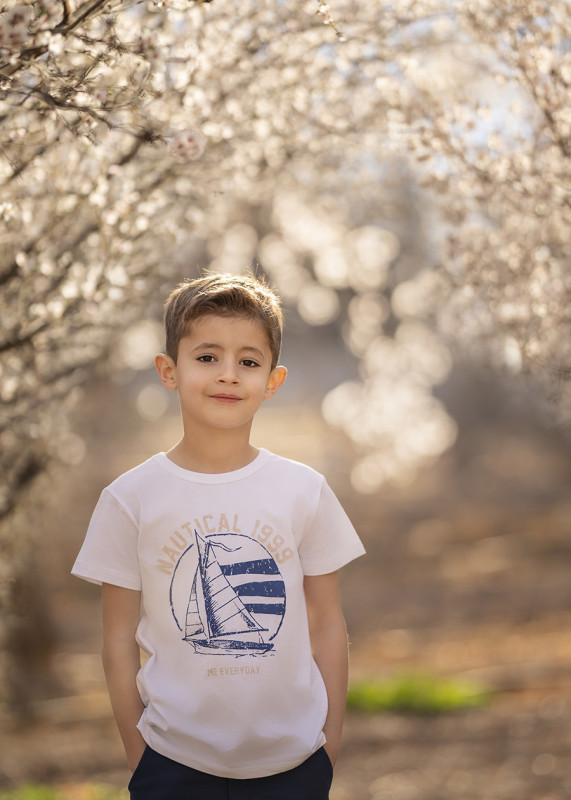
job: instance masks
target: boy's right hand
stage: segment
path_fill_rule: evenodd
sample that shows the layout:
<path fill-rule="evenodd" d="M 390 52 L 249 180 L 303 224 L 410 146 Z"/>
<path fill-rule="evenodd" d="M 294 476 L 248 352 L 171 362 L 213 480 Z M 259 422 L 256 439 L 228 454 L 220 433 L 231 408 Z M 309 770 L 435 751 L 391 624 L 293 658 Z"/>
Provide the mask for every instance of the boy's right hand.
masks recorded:
<path fill-rule="evenodd" d="M 137 675 L 140 668 L 140 649 L 135 637 L 140 618 L 140 592 L 104 583 L 102 589 L 103 623 L 103 664 L 112 707 L 126 753 L 129 768 L 134 771 L 142 757 L 146 744 L 137 726 L 143 712 L 144 708 L 137 686 Z"/>
<path fill-rule="evenodd" d="M 140 762 L 147 745 L 141 735 L 140 739 L 140 743 L 135 742 L 131 745 L 127 754 L 127 759 L 128 767 L 133 774 Z"/>

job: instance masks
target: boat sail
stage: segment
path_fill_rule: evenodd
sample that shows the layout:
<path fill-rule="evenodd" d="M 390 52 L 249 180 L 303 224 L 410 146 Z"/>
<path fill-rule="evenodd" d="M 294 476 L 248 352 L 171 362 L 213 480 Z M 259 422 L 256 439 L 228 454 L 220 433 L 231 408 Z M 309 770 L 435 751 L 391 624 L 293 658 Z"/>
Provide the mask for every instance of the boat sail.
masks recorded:
<path fill-rule="evenodd" d="M 198 566 L 194 577 L 186 614 L 185 634 L 184 639 L 193 645 L 196 652 L 239 655 L 264 653 L 273 648 L 273 643 L 263 641 L 261 633 L 268 630 L 261 626 L 247 609 L 223 572 L 215 552 L 216 547 L 231 551 L 223 543 L 204 540 L 195 530 L 195 535 L 198 554 Z"/>

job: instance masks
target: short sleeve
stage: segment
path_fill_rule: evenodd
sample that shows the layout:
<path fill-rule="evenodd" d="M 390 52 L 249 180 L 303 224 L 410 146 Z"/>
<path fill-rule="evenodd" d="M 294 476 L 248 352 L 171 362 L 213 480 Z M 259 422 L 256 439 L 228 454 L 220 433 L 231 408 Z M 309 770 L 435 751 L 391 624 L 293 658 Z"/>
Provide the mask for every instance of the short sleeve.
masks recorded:
<path fill-rule="evenodd" d="M 319 575 L 336 571 L 354 559 L 364 554 L 365 550 L 352 524 L 337 498 L 325 480 L 323 480 L 316 512 L 303 536 L 298 549 L 304 575 Z"/>
<path fill-rule="evenodd" d="M 138 531 L 136 522 L 107 488 L 102 494 L 94 510 L 84 542 L 72 570 L 72 575 L 94 583 L 108 583 L 125 588 L 136 590 L 141 590 L 141 579 L 138 555 Z"/>

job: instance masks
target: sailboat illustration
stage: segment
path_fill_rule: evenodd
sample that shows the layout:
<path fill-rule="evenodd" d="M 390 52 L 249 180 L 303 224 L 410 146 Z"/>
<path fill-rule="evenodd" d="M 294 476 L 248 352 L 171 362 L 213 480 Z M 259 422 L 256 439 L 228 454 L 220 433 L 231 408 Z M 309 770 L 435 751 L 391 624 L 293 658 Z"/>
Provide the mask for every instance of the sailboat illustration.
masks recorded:
<path fill-rule="evenodd" d="M 243 655 L 248 653 L 261 654 L 270 651 L 274 646 L 272 642 L 264 641 L 262 634 L 268 630 L 260 625 L 248 610 L 224 573 L 216 555 L 215 548 L 221 548 L 229 553 L 233 550 L 220 542 L 205 540 L 195 531 L 198 561 L 186 612 L 186 619 L 184 629 L 184 640 L 192 644 L 196 653 Z"/>

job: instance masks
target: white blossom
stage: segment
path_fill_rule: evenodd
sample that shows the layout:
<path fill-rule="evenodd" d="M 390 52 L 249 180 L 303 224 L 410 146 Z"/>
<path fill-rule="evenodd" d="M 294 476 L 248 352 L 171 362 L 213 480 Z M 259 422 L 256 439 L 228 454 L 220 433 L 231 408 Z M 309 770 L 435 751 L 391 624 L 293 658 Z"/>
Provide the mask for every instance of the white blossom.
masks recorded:
<path fill-rule="evenodd" d="M 167 146 L 169 154 L 178 160 L 184 162 L 198 160 L 204 152 L 206 145 L 206 138 L 200 131 L 194 130 L 182 130 L 167 137 Z"/>
<path fill-rule="evenodd" d="M 13 7 L 6 12 L 0 15 L 0 48 L 5 48 L 8 50 L 17 50 L 21 49 L 30 37 L 29 27 L 33 16 L 32 6 L 20 4 Z"/>
<path fill-rule="evenodd" d="M 50 37 L 48 46 L 50 53 L 56 56 L 60 56 L 64 53 L 65 49 L 65 41 L 64 37 L 60 34 L 56 34 Z"/>

